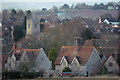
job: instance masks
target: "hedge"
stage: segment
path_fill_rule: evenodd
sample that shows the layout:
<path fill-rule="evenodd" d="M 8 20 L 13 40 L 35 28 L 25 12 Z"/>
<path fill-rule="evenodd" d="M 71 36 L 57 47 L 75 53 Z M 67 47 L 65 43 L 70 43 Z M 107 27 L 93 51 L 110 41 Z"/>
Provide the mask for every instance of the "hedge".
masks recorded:
<path fill-rule="evenodd" d="M 18 72 L 15 71 L 11 72 L 2 72 L 2 79 L 30 79 L 38 77 L 43 77 L 43 72 Z"/>

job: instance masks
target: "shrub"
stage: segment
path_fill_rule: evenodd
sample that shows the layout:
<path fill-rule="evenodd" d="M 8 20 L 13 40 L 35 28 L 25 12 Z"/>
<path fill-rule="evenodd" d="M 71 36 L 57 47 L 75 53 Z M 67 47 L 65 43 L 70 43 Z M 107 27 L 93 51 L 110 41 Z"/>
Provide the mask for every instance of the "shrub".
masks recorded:
<path fill-rule="evenodd" d="M 69 67 L 65 67 L 63 70 L 63 72 L 71 72 L 71 69 Z"/>
<path fill-rule="evenodd" d="M 21 72 L 13 71 L 11 72 L 2 72 L 2 78 L 5 79 L 25 79 L 25 78 L 29 79 L 39 77 L 43 77 L 43 72 Z"/>

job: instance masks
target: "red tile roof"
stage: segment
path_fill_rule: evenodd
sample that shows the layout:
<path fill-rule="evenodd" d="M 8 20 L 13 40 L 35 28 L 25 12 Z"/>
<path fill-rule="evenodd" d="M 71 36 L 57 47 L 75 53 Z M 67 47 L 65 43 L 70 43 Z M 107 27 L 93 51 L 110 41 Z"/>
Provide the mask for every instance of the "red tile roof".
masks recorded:
<path fill-rule="evenodd" d="M 27 54 L 30 59 L 35 58 L 40 51 L 40 49 L 14 49 L 12 53 L 11 52 L 11 56 L 14 52 L 14 54 L 17 59 L 18 60 L 19 60 L 24 52 L 25 50 Z"/>
<path fill-rule="evenodd" d="M 74 58 L 75 57 L 79 57 L 77 56 L 81 57 L 79 59 L 81 60 L 79 60 L 81 64 L 84 64 L 82 65 L 86 64 L 94 48 L 95 47 L 89 48 L 82 47 L 68 46 L 63 46 L 62 49 L 61 49 L 59 54 L 55 62 L 56 66 L 58 64 L 60 64 L 61 60 L 63 57 L 64 56 L 68 56 L 69 57 L 68 60 L 69 58 L 69 63 L 71 63 Z"/>

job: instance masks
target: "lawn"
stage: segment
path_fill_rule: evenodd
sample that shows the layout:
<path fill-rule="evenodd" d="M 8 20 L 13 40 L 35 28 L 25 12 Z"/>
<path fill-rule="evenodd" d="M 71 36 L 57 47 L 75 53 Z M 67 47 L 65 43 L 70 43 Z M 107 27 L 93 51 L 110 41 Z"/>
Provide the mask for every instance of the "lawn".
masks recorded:
<path fill-rule="evenodd" d="M 21 79 L 24 80 L 120 80 L 117 78 L 42 78 L 44 79 L 40 78 L 42 79 Z"/>

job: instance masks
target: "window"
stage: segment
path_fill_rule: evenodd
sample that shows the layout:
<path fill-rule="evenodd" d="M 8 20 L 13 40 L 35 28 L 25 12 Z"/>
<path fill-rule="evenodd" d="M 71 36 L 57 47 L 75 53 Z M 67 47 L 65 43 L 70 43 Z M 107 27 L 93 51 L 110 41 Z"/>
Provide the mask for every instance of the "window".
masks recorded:
<path fill-rule="evenodd" d="M 74 65 L 77 66 L 79 65 L 75 62 Z"/>
<path fill-rule="evenodd" d="M 112 67 L 113 65 L 112 61 L 111 63 L 110 61 L 109 66 Z"/>
<path fill-rule="evenodd" d="M 63 62 L 63 66 L 66 66 L 66 62 Z"/>
<path fill-rule="evenodd" d="M 35 27 L 37 27 L 37 24 L 35 24 Z"/>
<path fill-rule="evenodd" d="M 30 28 L 30 24 L 28 24 L 28 28 Z"/>
<path fill-rule="evenodd" d="M 11 66 L 10 62 L 9 64 L 9 68 Z"/>

